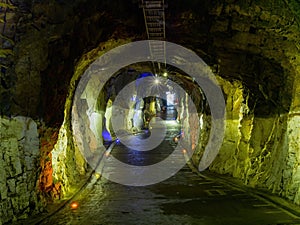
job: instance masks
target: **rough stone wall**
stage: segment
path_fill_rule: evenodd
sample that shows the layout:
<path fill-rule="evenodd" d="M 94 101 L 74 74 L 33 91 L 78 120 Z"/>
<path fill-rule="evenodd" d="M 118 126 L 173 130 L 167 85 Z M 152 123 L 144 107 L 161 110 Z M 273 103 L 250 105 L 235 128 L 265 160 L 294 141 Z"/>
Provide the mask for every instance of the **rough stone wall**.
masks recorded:
<path fill-rule="evenodd" d="M 288 188 L 284 191 L 283 196 L 287 196 L 297 204 L 300 204 L 300 146 L 299 142 L 300 132 L 300 118 L 299 113 L 297 114 L 291 113 L 290 115 L 289 113 L 288 123 L 288 127 L 287 131 L 289 135 L 288 136 L 288 149 L 286 165 L 287 170 L 285 174 L 285 183 Z"/>
<path fill-rule="evenodd" d="M 299 189 L 300 185 L 299 152 L 299 101 L 300 97 L 299 78 L 300 65 L 299 56 L 299 4 L 296 0 L 274 1 L 237 1 L 226 0 L 218 2 L 202 1 L 203 7 L 190 7 L 197 5 L 196 1 L 179 1 L 168 4 L 171 9 L 167 16 L 167 20 L 176 25 L 176 29 L 170 29 L 169 35 L 174 37 L 175 42 L 189 47 L 195 51 L 211 66 L 216 65 L 214 69 L 224 80 L 220 80 L 225 94 L 227 105 L 227 120 L 225 138 L 219 155 L 211 166 L 211 170 L 220 173 L 226 173 L 243 180 L 246 184 L 268 188 L 278 194 L 300 204 Z M 209 129 L 209 116 L 204 115 L 207 121 L 204 125 L 204 131 Z M 198 154 L 195 159 L 199 160 L 203 146 L 198 146 Z M 201 140 L 207 140 L 207 136 L 202 135 Z"/>
<path fill-rule="evenodd" d="M 287 124 L 288 143 L 287 150 L 288 150 L 287 155 L 286 168 L 287 168 L 285 176 L 285 183 L 288 188 L 284 191 L 283 195 L 287 196 L 296 203 L 300 205 L 300 140 L 300 81 L 300 57 L 296 54 L 299 50 L 299 47 L 297 52 L 289 52 L 293 56 L 297 55 L 297 57 L 291 57 L 291 63 L 293 66 L 293 71 L 295 76 L 294 83 L 292 90 L 293 92 L 293 97 L 291 106 L 290 111 L 288 115 Z"/>
<path fill-rule="evenodd" d="M 226 97 L 226 110 L 227 112 L 226 119 L 225 137 L 221 148 L 219 154 L 209 169 L 220 174 L 229 174 L 244 181 L 244 183 L 253 187 L 260 187 L 267 188 L 273 192 L 290 200 L 299 205 L 299 186 L 300 182 L 299 159 L 299 115 L 291 112 L 286 114 L 281 114 L 265 117 L 255 116 L 253 112 L 248 106 L 249 91 L 248 93 L 239 81 L 231 82 L 219 80 Z M 297 89 L 299 84 L 295 84 Z"/>
<path fill-rule="evenodd" d="M 39 138 L 37 129 L 37 125 L 32 119 L 24 117 L 16 117 L 10 119 L 0 118 L 0 224 L 7 222 L 11 222 L 21 218 L 27 218 L 30 214 L 39 212 L 43 208 L 43 203 L 38 195 L 37 182 L 37 178 L 39 174 L 39 159 L 40 155 L 39 150 Z"/>
<path fill-rule="evenodd" d="M 229 0 L 219 1 L 205 1 L 201 2 L 203 7 L 195 7 L 198 1 L 188 1 L 180 0 L 169 4 L 170 12 L 167 17 L 167 21 L 174 24 L 169 34 L 170 40 L 183 45 L 192 49 L 210 65 L 218 65 L 216 69 L 219 75 L 226 79 L 242 81 L 243 85 L 250 89 L 253 95 L 250 99 L 256 101 L 256 112 L 262 115 L 270 114 L 279 110 L 283 113 L 287 113 L 290 105 L 291 89 L 293 76 L 291 76 L 287 73 L 283 75 L 282 70 L 290 70 L 290 63 L 297 54 L 295 51 L 299 51 L 296 46 L 299 41 L 299 26 L 285 1 L 233 1 Z M 290 51 L 293 51 L 293 56 Z"/>
<path fill-rule="evenodd" d="M 114 36 L 128 36 L 126 32 L 119 31 L 127 27 L 122 19 L 117 20 L 113 17 L 121 17 L 130 20 L 131 16 L 130 10 L 125 10 L 123 14 L 110 10 L 117 7 L 126 8 L 127 4 L 122 1 L 101 1 L 92 0 L 88 2 L 83 0 L 67 1 L 57 1 L 53 0 L 45 1 L 17 0 L 12 2 L 13 8 L 7 11 L 4 35 L 11 39 L 12 43 L 0 37 L 2 41 L 0 63 L 1 68 L 0 83 L 0 113 L 9 117 L 20 115 L 30 117 L 46 125 L 45 129 L 53 132 L 46 133 L 51 138 L 63 121 L 65 103 L 69 89 L 70 81 L 73 74 L 75 61 L 79 59 L 83 53 L 88 51 L 97 46 L 99 42 Z M 59 180 L 72 180 L 79 172 L 81 175 L 84 166 L 72 144 L 71 126 L 67 120 L 63 126 L 65 130 L 65 136 L 61 134 L 57 149 L 68 148 L 68 151 L 59 153 L 62 157 L 57 157 L 58 153 L 54 153 L 54 163 L 69 164 L 67 172 L 61 171 L 62 176 L 51 177 L 52 167 L 47 158 L 52 156 L 45 147 L 41 146 L 42 157 L 41 162 L 40 190 L 49 190 L 52 185 L 57 193 L 60 188 L 65 189 L 60 185 Z M 5 63 L 2 55 L 4 47 L 10 51 Z M 73 162 L 73 153 L 75 154 L 79 165 Z M 0 17 L 2 18 L 4 9 L 0 9 Z M 117 26 L 120 28 L 118 32 L 114 33 Z M 2 20 L 0 20 L 1 31 L 3 27 Z M 52 137 L 51 144 L 56 141 Z M 130 27 L 135 25 L 127 25 Z"/>
<path fill-rule="evenodd" d="M 122 14 L 113 13 L 113 7 L 119 4 L 126 9 L 127 5 L 123 0 L 114 2 L 89 0 L 88 4 L 86 0 L 64 1 L 54 1 L 56 0 L 42 1 L 20 0 L 15 1 L 11 4 L 14 8 L 7 11 L 4 25 L 2 21 L 4 14 L 4 8 L 0 10 L 0 26 L 1 30 L 5 25 L 5 32 L 1 31 L 0 62 L 1 71 L 0 94 L 0 98 L 1 114 L 8 116 L 24 115 L 36 119 L 43 118 L 47 125 L 54 125 L 61 124 L 63 120 L 63 113 L 64 103 L 68 90 L 68 86 L 74 71 L 74 61 L 78 60 L 82 54 L 96 47 L 99 42 L 106 40 L 113 35 L 123 36 L 128 34 L 126 32 L 114 33 L 117 27 L 121 30 L 126 28 L 125 21 L 112 17 L 131 17 L 130 10 L 126 11 Z M 3 36 L 9 38 L 8 42 Z"/>
<path fill-rule="evenodd" d="M 64 115 L 64 122 L 60 129 L 57 143 L 52 152 L 53 178 L 53 183 L 60 183 L 62 196 L 65 196 L 72 191 L 74 184 L 78 183 L 79 177 L 80 175 L 84 175 L 87 169 L 86 162 L 78 147 L 81 144 L 74 141 L 73 132 L 72 127 L 76 125 L 71 123 L 71 115 L 73 104 L 73 99 L 78 82 L 81 77 L 90 64 L 96 59 L 106 52 L 118 46 L 129 42 L 131 40 L 110 40 L 101 44 L 96 48 L 90 52 L 82 56 L 82 57 L 76 66 L 74 75 L 73 76 L 70 85 L 68 98 L 66 99 Z M 89 138 L 89 145 L 88 147 L 93 149 L 93 144 L 98 142 L 97 141 L 94 134 L 86 134 Z M 96 112 L 98 110 L 96 106 L 91 106 L 87 104 L 88 107 L 87 112 Z M 89 102 L 89 98 L 96 97 L 91 93 L 86 93 L 86 101 Z M 84 118 L 86 122 L 90 115 L 86 114 L 87 115 L 79 115 L 80 119 Z M 90 127 L 90 123 L 85 126 Z M 83 129 L 83 133 L 88 131 Z M 86 139 L 86 136 L 81 137 Z M 103 104 L 102 102 L 97 104 Z"/>

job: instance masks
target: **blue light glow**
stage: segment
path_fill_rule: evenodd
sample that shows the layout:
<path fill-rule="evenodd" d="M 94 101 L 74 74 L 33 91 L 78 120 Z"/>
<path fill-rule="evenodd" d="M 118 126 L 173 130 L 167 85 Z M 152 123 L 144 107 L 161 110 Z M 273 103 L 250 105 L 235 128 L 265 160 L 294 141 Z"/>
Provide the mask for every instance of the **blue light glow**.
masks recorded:
<path fill-rule="evenodd" d="M 136 86 L 140 86 L 139 85 L 141 81 L 138 79 L 143 78 L 151 76 L 155 76 L 150 72 L 145 72 L 143 73 L 142 73 L 139 75 L 137 80 L 136 81 Z"/>
<path fill-rule="evenodd" d="M 102 131 L 102 136 L 104 141 L 112 141 L 112 138 L 109 132 L 105 129 Z"/>

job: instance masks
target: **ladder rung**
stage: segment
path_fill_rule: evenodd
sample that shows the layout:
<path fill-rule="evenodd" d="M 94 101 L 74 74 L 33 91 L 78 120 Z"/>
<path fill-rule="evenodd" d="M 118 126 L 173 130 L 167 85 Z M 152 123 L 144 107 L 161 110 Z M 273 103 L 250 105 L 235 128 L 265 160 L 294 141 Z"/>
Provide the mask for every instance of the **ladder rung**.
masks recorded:
<path fill-rule="evenodd" d="M 153 58 L 163 61 L 166 60 L 164 59 L 166 58 L 162 57 L 153 56 Z"/>
<path fill-rule="evenodd" d="M 158 36 L 163 36 L 163 33 L 149 33 L 149 36 L 157 37 Z"/>
<path fill-rule="evenodd" d="M 162 49 L 163 52 L 164 48 L 163 46 L 159 46 L 158 48 L 151 46 L 151 48 L 156 50 L 161 49 Z"/>
<path fill-rule="evenodd" d="M 153 51 L 158 52 L 164 52 L 164 49 L 157 49 L 151 48 Z"/>
<path fill-rule="evenodd" d="M 147 26 L 150 27 L 154 28 L 158 28 L 162 27 L 163 28 L 162 24 L 163 26 L 162 22 L 164 21 L 159 21 L 155 23 L 151 22 L 147 22 Z"/>
<path fill-rule="evenodd" d="M 163 11 L 159 10 L 145 10 L 146 16 L 163 16 Z"/>
<path fill-rule="evenodd" d="M 168 6 L 167 4 L 163 4 L 163 1 L 144 1 L 144 2 L 139 4 L 139 7 L 142 8 L 158 8 L 162 9 L 163 8 L 167 8 Z"/>
<path fill-rule="evenodd" d="M 160 51 L 164 51 L 164 48 L 159 47 L 159 48 L 152 47 L 153 50 Z"/>
<path fill-rule="evenodd" d="M 155 21 L 163 18 L 160 16 L 146 16 L 146 20 L 147 19 L 151 21 Z"/>
<path fill-rule="evenodd" d="M 159 55 L 164 55 L 164 51 L 159 51 L 161 52 L 156 51 L 152 51 L 154 54 Z"/>
<path fill-rule="evenodd" d="M 150 40 L 158 40 L 163 41 L 166 39 L 163 37 L 151 37 L 151 39 L 150 39 L 150 35 L 148 35 L 148 37 Z"/>
<path fill-rule="evenodd" d="M 148 30 L 151 32 L 160 32 L 164 29 L 162 28 L 153 28 L 149 27 Z"/>
<path fill-rule="evenodd" d="M 161 1 L 145 1 L 144 4 L 142 4 L 143 7 L 148 8 L 163 8 L 163 2 Z"/>
<path fill-rule="evenodd" d="M 164 45 L 163 44 L 155 45 L 151 44 L 153 45 L 150 44 L 151 47 L 156 49 L 159 48 L 164 48 Z"/>
<path fill-rule="evenodd" d="M 150 43 L 151 46 L 156 47 L 164 47 L 164 43 Z"/>
<path fill-rule="evenodd" d="M 147 0 L 145 1 L 144 2 L 145 5 L 154 4 L 161 4 L 162 6 L 163 1 L 158 1 L 160 0 L 152 1 L 154 0 L 150 1 Z"/>

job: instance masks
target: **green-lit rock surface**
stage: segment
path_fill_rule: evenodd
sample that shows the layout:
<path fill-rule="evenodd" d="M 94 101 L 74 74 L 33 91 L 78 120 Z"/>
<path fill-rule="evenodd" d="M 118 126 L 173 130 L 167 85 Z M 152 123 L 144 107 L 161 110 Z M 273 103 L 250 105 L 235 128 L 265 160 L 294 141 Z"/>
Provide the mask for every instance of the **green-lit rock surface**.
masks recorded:
<path fill-rule="evenodd" d="M 33 213 L 39 212 L 42 208 L 44 203 L 39 198 L 36 178 L 39 172 L 39 159 L 40 155 L 39 150 L 39 140 L 37 128 L 37 124 L 30 118 L 22 117 L 17 117 L 9 119 L 0 118 L 0 169 L 0 223 L 10 222 L 22 218 L 26 218 Z"/>

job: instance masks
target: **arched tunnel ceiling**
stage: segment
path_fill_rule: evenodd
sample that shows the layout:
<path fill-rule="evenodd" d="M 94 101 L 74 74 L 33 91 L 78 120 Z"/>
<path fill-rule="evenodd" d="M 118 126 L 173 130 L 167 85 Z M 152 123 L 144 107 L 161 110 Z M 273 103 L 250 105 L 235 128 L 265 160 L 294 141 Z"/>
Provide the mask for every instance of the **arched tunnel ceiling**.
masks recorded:
<path fill-rule="evenodd" d="M 166 40 L 182 45 L 193 50 L 222 77 L 230 80 L 239 79 L 251 93 L 253 97 L 251 105 L 255 106 L 255 111 L 257 115 L 267 116 L 271 113 L 280 113 L 288 111 L 290 104 L 293 75 L 292 59 L 298 57 L 299 47 L 299 4 L 296 0 L 276 1 L 239 1 L 227 0 L 219 1 L 180 0 L 176 1 L 169 1 L 166 10 Z M 40 68 L 42 83 L 41 103 L 32 105 L 32 112 L 26 114 L 34 116 L 39 113 L 41 117 L 47 117 L 50 123 L 61 122 L 63 117 L 63 109 L 68 87 L 74 70 L 74 66 L 83 53 L 87 52 L 109 39 L 129 38 L 133 41 L 146 39 L 145 25 L 143 15 L 137 0 L 119 0 L 113 1 L 80 0 L 76 1 L 55 1 L 45 2 L 18 1 L 14 3 L 21 8 L 27 19 L 22 21 L 19 35 L 24 42 L 16 47 L 17 51 L 21 51 L 27 41 L 40 43 L 48 51 L 43 54 L 48 57 Z M 15 99 L 19 105 L 23 100 L 22 94 L 16 94 Z M 25 108 L 18 105 L 19 110 Z M 34 107 L 43 109 L 35 110 Z"/>
<path fill-rule="evenodd" d="M 299 37 L 297 31 L 298 27 L 297 20 L 291 12 L 287 4 L 282 1 L 271 2 L 265 1 L 225 1 L 216 3 L 202 2 L 203 7 L 199 7 L 199 2 L 194 1 L 170 4 L 167 13 L 167 29 L 170 40 L 190 48 L 199 54 L 211 66 L 216 65 L 217 73 L 223 77 L 230 80 L 236 79 L 241 80 L 245 87 L 251 91 L 252 95 L 251 99 L 255 101 L 249 104 L 257 106 L 255 112 L 260 115 L 266 116 L 273 112 L 280 113 L 288 111 L 291 97 L 289 86 L 292 79 L 291 74 L 284 70 L 290 69 L 289 65 L 286 61 L 286 53 L 291 49 L 296 49 L 295 45 Z"/>
<path fill-rule="evenodd" d="M 256 115 L 267 116 L 272 113 L 283 113 L 289 111 L 290 100 L 291 96 L 289 83 L 293 79 L 287 70 L 291 68 L 286 60 L 286 51 L 296 48 L 295 44 L 298 39 L 297 31 L 298 27 L 297 20 L 291 12 L 289 5 L 283 1 L 270 2 L 268 1 L 224 1 L 215 3 L 210 1 L 192 1 L 177 1 L 168 2 L 168 6 L 165 11 L 166 15 L 166 40 L 180 44 L 193 50 L 208 64 L 214 68 L 219 75 L 227 79 L 232 80 L 236 79 L 240 80 L 251 93 L 252 97 L 250 101 L 250 105 L 255 108 Z M 140 24 L 143 19 L 140 9 L 133 14 L 131 10 L 136 10 L 137 2 L 123 3 L 115 2 L 111 15 L 122 17 L 123 13 L 128 16 L 124 23 L 137 28 L 145 34 L 144 24 Z M 124 12 L 121 10 L 124 6 Z"/>
<path fill-rule="evenodd" d="M 235 79 L 240 80 L 251 93 L 250 106 L 255 107 L 256 114 L 263 116 L 267 116 L 272 113 L 283 113 L 288 112 L 291 98 L 290 87 L 292 80 L 291 72 L 285 71 L 291 69 L 287 59 L 287 52 L 295 50 L 298 37 L 298 18 L 293 14 L 289 4 L 283 1 L 270 2 L 266 1 L 220 1 L 216 3 L 209 1 L 178 1 L 174 2 L 168 2 L 168 6 L 166 10 L 166 31 L 167 41 L 175 42 L 191 49 L 204 59 L 206 63 L 215 68 L 215 72 L 226 79 L 233 80 Z M 142 20 L 141 14 L 136 19 Z"/>
<path fill-rule="evenodd" d="M 190 95 L 196 106 L 198 111 L 209 113 L 209 109 L 206 103 L 203 91 L 199 86 L 194 80 L 194 79 L 183 71 L 175 67 L 170 65 L 166 65 L 167 76 L 166 74 L 165 78 L 162 74 L 158 75 L 177 84 L 182 88 Z M 116 95 L 127 85 L 132 82 L 134 82 L 139 79 L 141 74 L 145 73 L 150 74 L 155 78 L 155 73 L 153 70 L 153 66 L 152 62 L 142 62 L 140 63 L 132 64 L 125 67 L 118 71 L 106 84 L 106 95 L 111 97 L 111 93 L 112 87 Z M 102 106 L 105 107 L 105 105 Z"/>

